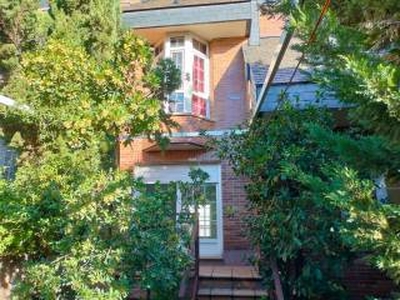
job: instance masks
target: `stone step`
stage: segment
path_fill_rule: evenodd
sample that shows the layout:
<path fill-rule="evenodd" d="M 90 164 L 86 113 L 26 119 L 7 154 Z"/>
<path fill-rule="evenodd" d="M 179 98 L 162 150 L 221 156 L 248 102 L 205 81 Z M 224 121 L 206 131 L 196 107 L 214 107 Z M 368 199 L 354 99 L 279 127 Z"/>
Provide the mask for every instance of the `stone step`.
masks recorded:
<path fill-rule="evenodd" d="M 261 280 L 245 279 L 238 280 L 230 279 L 217 279 L 213 278 L 209 279 L 200 278 L 199 285 L 200 288 L 221 288 L 242 289 L 262 289 L 262 287 Z"/>
<path fill-rule="evenodd" d="M 215 300 L 220 299 L 220 300 L 235 299 L 241 300 L 254 299 L 259 299 L 263 297 L 267 297 L 267 292 L 263 290 L 259 289 L 242 289 L 220 288 L 200 288 L 198 292 L 198 300 L 202 300 L 209 299 Z"/>
<path fill-rule="evenodd" d="M 248 266 L 222 266 L 218 265 L 212 266 L 206 266 L 202 265 L 199 270 L 199 286 L 198 299 L 203 300 L 207 299 L 212 300 L 241 299 L 239 300 L 256 299 L 260 299 L 264 296 L 267 296 L 267 292 L 262 289 L 261 278 L 258 272 L 254 267 Z"/>
<path fill-rule="evenodd" d="M 199 274 L 200 278 L 228 279 L 238 280 L 245 279 L 260 280 L 261 278 L 258 272 L 254 267 L 248 266 L 200 266 L 199 270 Z"/>

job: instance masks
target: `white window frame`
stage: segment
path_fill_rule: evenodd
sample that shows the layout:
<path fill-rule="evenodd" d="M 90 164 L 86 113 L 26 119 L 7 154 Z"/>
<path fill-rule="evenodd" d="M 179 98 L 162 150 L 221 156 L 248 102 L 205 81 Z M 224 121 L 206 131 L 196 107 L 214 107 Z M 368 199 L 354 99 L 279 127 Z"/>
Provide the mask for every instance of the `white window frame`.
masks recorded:
<path fill-rule="evenodd" d="M 171 58 L 174 51 L 183 51 L 182 85 L 180 89 L 175 92 L 184 92 L 184 107 L 183 112 L 172 112 L 172 114 L 192 114 L 192 98 L 193 94 L 206 100 L 206 115 L 201 117 L 210 118 L 210 107 L 209 103 L 210 95 L 210 70 L 209 47 L 208 43 L 199 37 L 191 33 L 183 32 L 177 32 L 175 33 L 169 33 L 164 40 L 164 58 Z M 204 92 L 200 93 L 198 92 L 194 93 L 193 88 L 193 71 L 194 55 L 196 55 L 204 60 Z M 184 47 L 171 47 L 171 37 L 184 37 Z M 194 48 L 193 43 L 194 39 L 207 46 L 206 54 L 203 53 Z"/>
<path fill-rule="evenodd" d="M 217 202 L 216 206 L 217 220 L 217 234 L 216 238 L 200 238 L 200 258 L 222 258 L 224 241 L 223 232 L 223 219 L 222 186 L 222 182 L 221 165 L 207 164 L 198 166 L 186 165 L 162 165 L 140 166 L 136 166 L 134 170 L 134 176 L 137 178 L 142 178 L 146 184 L 153 184 L 157 182 L 164 183 L 168 183 L 172 181 L 177 181 L 190 182 L 189 174 L 190 167 L 197 167 L 208 173 L 209 177 L 206 183 L 216 184 L 216 192 Z M 181 201 L 180 203 L 181 195 L 178 187 L 177 192 L 177 209 L 180 209 Z"/>

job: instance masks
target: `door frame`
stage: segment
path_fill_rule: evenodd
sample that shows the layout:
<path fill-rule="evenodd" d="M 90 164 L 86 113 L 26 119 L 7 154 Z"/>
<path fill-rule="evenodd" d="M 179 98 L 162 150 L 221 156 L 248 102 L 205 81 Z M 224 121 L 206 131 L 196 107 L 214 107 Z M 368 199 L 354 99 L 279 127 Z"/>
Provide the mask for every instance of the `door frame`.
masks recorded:
<path fill-rule="evenodd" d="M 200 238 L 200 258 L 213 259 L 219 259 L 223 257 L 223 247 L 224 243 L 223 232 L 223 218 L 222 187 L 221 164 L 205 164 L 203 165 L 159 165 L 139 166 L 135 167 L 134 176 L 138 177 L 142 177 L 145 183 L 154 183 L 158 181 L 161 183 L 167 183 L 171 181 L 189 181 L 188 173 L 191 167 L 199 168 L 206 172 L 210 175 L 210 179 L 205 182 L 216 183 L 216 197 L 217 235 L 217 239 L 210 239 Z"/>

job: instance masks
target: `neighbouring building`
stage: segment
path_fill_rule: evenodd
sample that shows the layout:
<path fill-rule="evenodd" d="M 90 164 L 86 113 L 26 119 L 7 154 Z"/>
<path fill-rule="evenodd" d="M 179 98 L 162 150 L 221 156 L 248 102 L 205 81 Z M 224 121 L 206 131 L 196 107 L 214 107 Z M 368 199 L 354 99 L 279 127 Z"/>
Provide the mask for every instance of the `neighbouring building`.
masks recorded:
<path fill-rule="evenodd" d="M 4 140 L 3 140 L 0 135 L 0 172 L 2 172 L 1 176 L 5 176 L 5 178 L 12 178 L 13 175 L 15 171 L 15 151 L 14 151 L 8 147 L 7 146 Z M 6 97 L 0 95 L 0 112 L 3 108 L 14 105 L 14 101 Z M 1 114 L 0 117 L 1 119 Z"/>

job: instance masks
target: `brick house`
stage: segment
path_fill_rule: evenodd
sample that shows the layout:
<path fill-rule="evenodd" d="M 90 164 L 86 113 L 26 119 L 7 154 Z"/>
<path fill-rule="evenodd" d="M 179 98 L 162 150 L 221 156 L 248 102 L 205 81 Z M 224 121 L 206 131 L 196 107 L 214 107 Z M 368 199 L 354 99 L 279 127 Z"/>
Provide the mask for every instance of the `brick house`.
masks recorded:
<path fill-rule="evenodd" d="M 170 146 L 164 151 L 146 138 L 137 138 L 127 146 L 121 141 L 118 146 L 117 164 L 121 169 L 132 171 L 135 176 L 141 176 L 149 184 L 159 181 L 163 183 L 176 180 L 188 180 L 188 172 L 191 166 L 200 167 L 210 175 L 206 190 L 209 203 L 200 209 L 200 257 L 203 263 L 212 260 L 212 264 L 225 265 L 227 269 L 209 269 L 200 270 L 200 278 L 207 281 L 216 272 L 223 278 L 235 278 L 235 265 L 246 264 L 246 259 L 250 253 L 249 244 L 243 233 L 244 226 L 242 218 L 246 211 L 247 202 L 244 188 L 245 180 L 234 175 L 228 163 L 220 160 L 204 147 L 205 140 L 199 134 L 205 130 L 210 136 L 219 136 L 247 120 L 267 115 L 276 108 L 279 94 L 286 88 L 290 99 L 300 109 L 310 104 L 327 107 L 332 110 L 337 119 L 337 126 L 346 126 L 346 108 L 333 95 L 325 94 L 323 98 L 318 98 L 318 86 L 310 80 L 304 72 L 307 67 L 303 66 L 292 76 L 300 56 L 291 46 L 299 42 L 283 30 L 284 20 L 261 15 L 260 0 L 155 0 L 149 1 L 127 0 L 122 2 L 124 24 L 149 41 L 158 57 L 171 58 L 182 72 L 182 86 L 170 96 L 172 101 L 168 108 L 172 118 L 181 126 L 172 131 Z M 347 272 L 344 281 L 352 299 L 361 299 L 367 294 L 388 295 L 394 286 L 380 273 L 358 261 Z M 219 284 L 209 285 L 200 283 L 199 295 L 204 294 L 205 299 L 210 299 L 214 290 L 222 292 Z M 232 295 L 232 290 L 227 289 L 221 296 Z M 222 273 L 229 272 L 227 277 Z"/>
<path fill-rule="evenodd" d="M 129 146 L 119 143 L 118 166 L 124 170 L 130 170 L 137 176 L 142 176 L 149 185 L 157 181 L 164 183 L 174 180 L 187 180 L 190 166 L 202 167 L 210 176 L 207 189 L 209 203 L 200 209 L 200 257 L 210 259 L 223 259 L 225 263 L 241 263 L 241 257 L 247 254 L 249 246 L 243 235 L 242 217 L 247 205 L 244 188 L 244 180 L 235 176 L 226 161 L 221 161 L 204 147 L 205 139 L 199 136 L 201 131 L 206 130 L 209 135 L 218 136 L 234 128 L 252 116 L 253 103 L 248 64 L 245 60 L 244 52 L 247 47 L 259 47 L 261 36 L 279 36 L 283 25 L 282 21 L 260 17 L 259 5 L 257 0 L 190 0 L 186 1 L 157 0 L 153 1 L 122 1 L 123 23 L 134 29 L 136 33 L 149 41 L 154 48 L 155 55 L 159 57 L 171 58 L 180 69 L 182 74 L 182 86 L 171 95 L 171 103 L 168 108 L 173 120 L 181 126 L 172 132 L 171 142 L 168 148 L 164 151 L 146 138 L 137 138 Z"/>
<path fill-rule="evenodd" d="M 242 264 L 249 253 L 249 244 L 244 236 L 243 216 L 246 212 L 247 201 L 244 189 L 245 179 L 236 177 L 226 161 L 220 161 L 212 152 L 205 149 L 205 139 L 200 136 L 200 131 L 206 131 L 209 136 L 219 136 L 254 117 L 261 117 L 274 109 L 279 94 L 289 81 L 297 63 L 299 54 L 288 46 L 271 83 L 266 85 L 266 78 L 275 59 L 277 50 L 281 52 L 284 20 L 261 15 L 260 4 L 264 1 L 254 0 L 198 0 L 176 1 L 169 0 L 135 1 L 122 1 L 124 24 L 149 41 L 153 47 L 156 57 L 171 58 L 180 69 L 182 74 L 182 86 L 171 95 L 171 103 L 168 108 L 173 120 L 181 126 L 177 129 L 173 130 L 169 147 L 164 151 L 145 137 L 136 139 L 130 144 L 126 146 L 122 140 L 118 146 L 118 164 L 121 169 L 131 171 L 137 176 L 141 176 L 149 185 L 159 181 L 163 183 L 178 180 L 188 180 L 188 173 L 191 166 L 200 167 L 210 175 L 208 186 L 211 203 L 200 210 L 200 257 L 204 259 L 222 259 L 224 264 Z M 301 107 L 316 102 L 316 86 L 299 70 L 295 76 L 289 92 L 291 98 L 299 98 Z M 337 110 L 338 115 L 342 114 L 340 109 L 342 105 L 332 97 L 326 97 L 325 101 L 319 104 Z M 296 43 L 296 40 L 291 40 L 290 44 Z"/>

